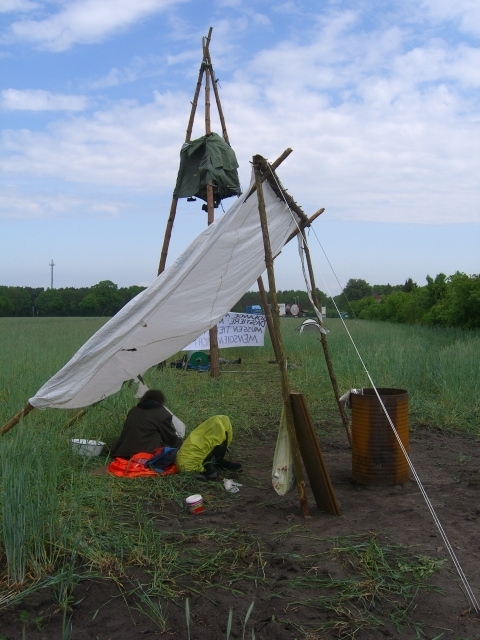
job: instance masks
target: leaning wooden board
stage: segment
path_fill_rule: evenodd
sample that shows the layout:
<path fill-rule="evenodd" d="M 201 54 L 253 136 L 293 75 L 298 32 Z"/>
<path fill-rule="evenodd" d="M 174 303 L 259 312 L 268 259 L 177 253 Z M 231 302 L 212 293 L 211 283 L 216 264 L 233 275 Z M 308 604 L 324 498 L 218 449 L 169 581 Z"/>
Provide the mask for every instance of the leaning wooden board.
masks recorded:
<path fill-rule="evenodd" d="M 303 394 L 291 392 L 290 397 L 292 406 L 295 428 L 299 448 L 316 502 L 318 508 L 331 514 L 339 516 L 341 513 L 328 472 L 309 411 Z"/>

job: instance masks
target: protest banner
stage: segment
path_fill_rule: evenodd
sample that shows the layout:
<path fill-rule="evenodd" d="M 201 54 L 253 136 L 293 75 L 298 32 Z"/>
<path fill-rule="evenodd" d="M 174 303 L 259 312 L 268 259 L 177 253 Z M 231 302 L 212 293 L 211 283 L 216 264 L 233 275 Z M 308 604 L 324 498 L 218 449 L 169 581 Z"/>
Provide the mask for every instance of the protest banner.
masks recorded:
<path fill-rule="evenodd" d="M 218 344 L 219 348 L 264 346 L 264 340 L 266 324 L 266 316 L 258 314 L 249 314 L 229 312 L 221 319 L 217 325 L 218 333 Z M 208 331 L 199 336 L 195 341 L 184 347 L 183 351 L 187 351 L 208 350 L 210 346 L 209 339 L 209 333 Z"/>

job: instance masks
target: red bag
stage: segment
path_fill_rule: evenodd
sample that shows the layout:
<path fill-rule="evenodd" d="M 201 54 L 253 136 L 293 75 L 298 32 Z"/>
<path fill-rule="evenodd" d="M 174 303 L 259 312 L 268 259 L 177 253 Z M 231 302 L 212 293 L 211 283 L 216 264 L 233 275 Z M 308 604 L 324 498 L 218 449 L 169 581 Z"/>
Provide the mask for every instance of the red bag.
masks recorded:
<path fill-rule="evenodd" d="M 155 472 L 145 467 L 145 462 L 152 458 L 153 454 L 141 452 L 134 455 L 128 460 L 121 458 L 115 458 L 108 467 L 108 472 L 119 477 L 131 477 L 154 476 L 159 475 Z"/>
<path fill-rule="evenodd" d="M 172 464 L 164 469 L 163 473 L 159 474 L 149 468 L 145 467 L 145 463 L 152 458 L 160 449 L 151 454 L 143 452 L 137 453 L 128 460 L 121 458 L 115 458 L 108 467 L 108 472 L 119 477 L 136 477 L 159 476 L 169 475 L 177 473 L 177 468 L 175 463 Z"/>

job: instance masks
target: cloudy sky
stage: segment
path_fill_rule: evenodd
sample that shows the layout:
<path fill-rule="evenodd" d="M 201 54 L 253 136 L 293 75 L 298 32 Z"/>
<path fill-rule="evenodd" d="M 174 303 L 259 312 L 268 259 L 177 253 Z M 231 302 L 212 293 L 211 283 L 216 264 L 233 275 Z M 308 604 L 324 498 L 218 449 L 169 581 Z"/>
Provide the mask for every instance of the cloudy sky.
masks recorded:
<path fill-rule="evenodd" d="M 0 177 L 0 284 L 49 287 L 49 260 L 55 259 L 55 286 L 88 286 L 107 278 L 121 285 L 147 284 L 155 277 L 162 240 L 201 56 L 201 38 L 213 25 L 212 54 L 232 145 L 238 156 L 242 186 L 248 185 L 251 156 L 257 152 L 273 160 L 289 145 L 295 151 L 278 171 L 286 187 L 309 215 L 324 205 L 326 210 L 314 227 L 340 281 L 361 277 L 372 283 L 403 283 L 408 276 L 423 285 L 426 274 L 479 273 L 480 225 L 480 3 L 476 0 L 358 0 L 352 1 L 192 0 L 0 0 Z M 180 203 L 169 259 L 176 257 L 207 224 L 200 203 Z M 277 286 L 282 289 L 302 287 L 302 277 L 293 246 L 277 260 Z M 320 273 L 334 294 L 339 290 L 315 237 L 310 242 Z M 199 110 L 193 136 L 204 134 L 203 109 Z M 214 110 L 214 130 L 220 131 Z"/>

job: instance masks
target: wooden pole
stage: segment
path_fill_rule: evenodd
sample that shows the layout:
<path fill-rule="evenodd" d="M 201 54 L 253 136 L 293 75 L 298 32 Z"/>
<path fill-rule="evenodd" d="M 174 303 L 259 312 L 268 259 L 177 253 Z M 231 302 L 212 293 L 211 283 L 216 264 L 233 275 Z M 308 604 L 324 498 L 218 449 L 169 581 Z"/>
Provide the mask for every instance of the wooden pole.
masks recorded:
<path fill-rule="evenodd" d="M 1 435 L 4 435 L 12 428 L 23 418 L 36 408 L 29 403 L 27 405 L 19 412 L 4 425 L 0 431 Z"/>
<path fill-rule="evenodd" d="M 294 151 L 290 148 L 288 148 L 270 165 L 275 169 Z M 253 184 L 245 198 L 245 202 L 256 190 L 256 184 Z M 262 174 L 262 184 L 266 179 Z"/>
<path fill-rule="evenodd" d="M 262 302 L 265 312 L 266 319 L 269 332 L 272 344 L 277 362 L 279 362 L 279 356 L 275 333 L 272 316 L 264 286 L 262 277 L 260 276 L 257 281 Z"/>
<path fill-rule="evenodd" d="M 290 148 L 287 148 L 271 165 L 274 170 L 294 151 Z M 262 182 L 266 179 L 264 178 L 263 177 Z"/>
<path fill-rule="evenodd" d="M 187 128 L 185 142 L 190 142 L 198 101 L 204 73 L 206 68 L 206 64 L 208 63 L 207 58 L 209 59 L 209 47 L 212 31 L 212 27 L 210 27 L 206 42 L 203 43 L 203 59 L 200 68 L 196 86 L 189 120 Z"/>
<path fill-rule="evenodd" d="M 86 414 L 87 410 L 86 408 L 82 408 L 78 413 L 73 416 L 69 422 L 65 425 L 64 429 L 66 429 L 73 425 L 74 423 Z"/>
<path fill-rule="evenodd" d="M 312 291 L 312 296 L 315 306 L 319 309 L 319 305 L 312 263 L 310 253 L 306 244 L 305 232 L 304 228 L 310 224 L 310 220 L 289 194 L 285 191 L 276 175 L 274 166 L 269 164 L 265 159 L 260 156 L 255 156 L 259 158 L 258 165 L 259 170 L 263 172 L 267 181 L 277 196 L 285 201 L 293 212 L 299 216 L 301 221 L 299 224 L 304 241 L 305 252 L 311 285 Z M 340 401 L 340 397 L 338 386 L 330 357 L 326 335 L 321 332 L 321 342 L 332 386 L 339 410 L 347 435 L 350 444 L 351 446 L 351 430 L 344 407 Z M 298 234 L 298 228 L 287 240 L 287 242 Z M 315 218 L 322 213 L 324 209 L 320 209 L 312 218 Z"/>
<path fill-rule="evenodd" d="M 311 216 L 308 219 L 308 226 L 310 226 L 314 220 L 315 221 L 325 210 L 325 208 L 321 208 Z M 297 228 L 287 239 L 285 243 L 286 245 L 300 233 L 299 229 Z M 307 226 L 305 223 L 301 222 L 299 224 L 300 229 L 302 230 Z"/>
<path fill-rule="evenodd" d="M 217 82 L 211 61 L 210 53 L 208 47 L 207 50 L 206 60 L 209 66 L 210 76 L 211 74 L 212 85 L 216 101 L 217 108 L 219 116 L 222 129 L 222 134 L 224 139 L 227 144 L 230 144 L 224 116 L 219 93 L 218 88 Z"/>
<path fill-rule="evenodd" d="M 220 372 L 217 325 L 216 325 L 209 330 L 210 346 L 210 373 L 211 377 L 215 378 L 219 377 Z M 205 124 L 206 136 L 211 135 L 210 106 L 210 70 L 208 64 L 205 70 Z M 206 186 L 207 198 L 207 220 L 209 226 L 214 222 L 214 202 L 213 185 L 209 181 Z M 206 60 L 209 41 L 207 37 L 207 41 L 204 45 L 205 57 Z"/>
<path fill-rule="evenodd" d="M 284 200 L 291 210 L 295 213 L 306 226 L 308 226 L 308 218 L 302 209 L 286 191 L 282 186 L 273 166 L 269 164 L 267 160 L 261 156 L 257 156 L 259 158 L 259 167 L 275 194 L 281 199 Z"/>
<path fill-rule="evenodd" d="M 330 379 L 342 421 L 346 431 L 350 446 L 352 438 L 351 430 L 344 406 L 340 401 L 340 395 L 336 378 L 329 352 L 328 344 L 325 333 L 321 332 L 320 337 Z M 303 241 L 303 246 L 307 263 L 312 293 L 313 302 L 318 310 L 321 308 L 319 304 L 310 252 L 306 242 L 305 231 L 302 230 Z M 323 328 L 323 323 L 317 318 L 319 323 Z"/>
<path fill-rule="evenodd" d="M 265 204 L 262 185 L 262 177 L 258 162 L 259 156 L 254 156 L 253 161 L 258 200 L 258 205 L 265 252 L 265 261 L 268 275 L 274 332 L 278 351 L 278 357 L 285 414 L 292 452 L 297 488 L 303 517 L 309 516 L 309 510 L 306 493 L 302 464 L 296 437 L 290 395 L 290 389 L 287 372 L 287 366 L 282 341 L 274 271 Z"/>
<path fill-rule="evenodd" d="M 177 209 L 178 199 L 173 196 L 169 216 L 167 222 L 161 254 L 157 275 L 157 276 L 161 274 L 165 269 L 169 246 L 175 218 Z"/>
<path fill-rule="evenodd" d="M 196 86 L 192 103 L 191 110 L 186 132 L 185 142 L 190 142 L 193 128 L 198 101 L 206 65 L 205 55 L 209 55 L 208 48 L 212 31 L 210 27 L 206 43 L 203 48 L 203 59 L 200 67 Z M 178 199 L 173 196 L 169 216 L 166 227 L 162 249 L 157 275 L 160 275 L 165 269 L 169 246 L 177 209 Z"/>

